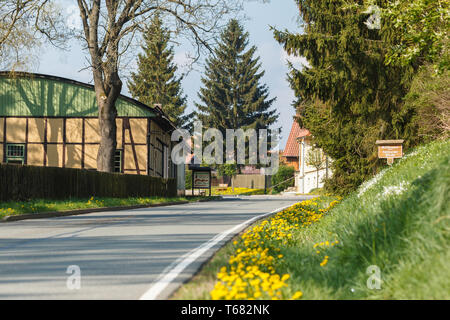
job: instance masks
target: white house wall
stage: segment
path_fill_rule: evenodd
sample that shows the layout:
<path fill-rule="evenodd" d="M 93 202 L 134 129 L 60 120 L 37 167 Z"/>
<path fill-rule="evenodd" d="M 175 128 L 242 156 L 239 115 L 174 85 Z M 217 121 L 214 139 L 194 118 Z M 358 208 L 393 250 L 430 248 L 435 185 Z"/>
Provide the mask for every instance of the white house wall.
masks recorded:
<path fill-rule="evenodd" d="M 317 172 L 315 171 L 305 173 L 304 177 L 300 176 L 299 172 L 297 173 L 296 178 L 296 188 L 298 193 L 308 193 L 312 190 L 318 187 L 318 188 L 322 188 L 324 185 L 324 180 L 326 177 L 326 169 L 321 169 L 319 172 L 319 184 L 317 187 Z M 331 171 L 329 170 L 328 174 L 331 175 Z"/>
<path fill-rule="evenodd" d="M 299 170 L 296 174 L 296 181 L 295 185 L 297 193 L 308 193 L 312 190 L 316 188 L 322 188 L 324 185 L 324 181 L 326 177 L 327 173 L 326 167 L 326 163 L 324 163 L 324 168 L 319 171 L 319 183 L 317 186 L 317 170 L 315 167 L 308 165 L 306 160 L 309 152 L 313 148 L 310 144 L 310 138 L 305 138 L 304 143 L 300 142 L 299 155 L 300 160 L 298 165 L 300 166 Z M 331 158 L 328 161 L 328 176 L 331 177 L 332 173 L 330 168 L 331 162 Z M 304 146 L 304 150 L 302 150 L 302 146 Z M 304 173 L 304 176 L 301 175 Z"/>

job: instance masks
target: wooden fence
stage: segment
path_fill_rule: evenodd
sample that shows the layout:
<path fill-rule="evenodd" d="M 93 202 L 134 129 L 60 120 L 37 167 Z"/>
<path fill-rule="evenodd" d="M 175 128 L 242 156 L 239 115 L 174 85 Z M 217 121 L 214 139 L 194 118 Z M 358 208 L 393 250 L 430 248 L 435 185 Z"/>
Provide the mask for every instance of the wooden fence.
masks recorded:
<path fill-rule="evenodd" d="M 270 187 L 270 177 L 267 177 L 267 178 L 263 175 L 236 175 L 233 179 L 233 183 L 234 187 L 239 188 L 261 189 L 265 189 L 265 184 L 267 188 Z"/>
<path fill-rule="evenodd" d="M 33 199 L 58 199 L 98 197 L 124 198 L 131 197 L 148 197 L 152 196 L 175 197 L 177 194 L 177 188 L 176 179 L 166 179 L 141 175 L 133 175 L 109 173 L 77 169 L 0 164 L 0 201 L 17 201 Z"/>

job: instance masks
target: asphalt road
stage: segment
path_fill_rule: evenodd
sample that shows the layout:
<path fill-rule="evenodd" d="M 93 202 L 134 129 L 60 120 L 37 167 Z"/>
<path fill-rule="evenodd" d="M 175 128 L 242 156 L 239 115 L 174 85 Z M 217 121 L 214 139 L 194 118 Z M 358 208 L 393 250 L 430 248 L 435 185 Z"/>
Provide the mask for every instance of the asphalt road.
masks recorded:
<path fill-rule="evenodd" d="M 245 228 L 245 222 L 301 201 L 304 197 L 261 197 L 251 197 L 229 198 L 219 201 L 123 211 L 97 213 L 78 216 L 37 220 L 27 220 L 0 224 L 0 299 L 165 299 L 184 282 L 188 280 L 214 253 L 230 239 Z"/>

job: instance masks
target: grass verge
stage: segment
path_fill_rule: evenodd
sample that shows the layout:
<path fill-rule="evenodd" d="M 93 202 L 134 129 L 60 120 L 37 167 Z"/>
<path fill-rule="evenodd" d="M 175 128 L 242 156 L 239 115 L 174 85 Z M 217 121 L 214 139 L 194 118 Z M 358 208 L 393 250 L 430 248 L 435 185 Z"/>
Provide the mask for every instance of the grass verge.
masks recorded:
<path fill-rule="evenodd" d="M 138 205 L 153 205 L 176 202 L 188 201 L 193 202 L 202 199 L 206 199 L 203 197 L 175 197 L 167 198 L 159 197 L 137 198 L 98 198 L 92 197 L 89 199 L 79 199 L 57 200 L 39 199 L 20 202 L 4 202 L 0 203 L 0 219 L 9 216 L 25 214 L 68 211 L 73 210 L 111 207 L 122 207 Z"/>
<path fill-rule="evenodd" d="M 283 253 L 284 249 L 296 244 L 295 238 L 301 228 L 306 227 L 319 220 L 334 206 L 338 203 L 336 197 L 322 197 L 311 200 L 304 201 L 280 212 L 271 217 L 260 222 L 249 228 L 218 252 L 212 259 L 193 280 L 179 290 L 172 298 L 177 299 L 247 299 L 251 298 L 272 299 L 299 299 L 303 293 L 289 285 L 288 281 L 290 277 L 289 272 L 283 267 L 287 258 Z"/>
<path fill-rule="evenodd" d="M 298 223 L 297 227 L 291 228 L 292 224 L 281 223 L 273 225 L 271 221 L 281 221 L 287 217 L 272 218 L 252 227 L 218 252 L 193 280 L 175 293 L 173 299 L 266 299 L 270 298 L 339 299 L 450 299 L 450 221 L 450 141 L 439 141 L 418 148 L 361 186 L 358 191 L 349 196 L 334 208 L 308 224 Z M 317 215 L 320 203 L 326 205 L 327 198 L 320 197 L 315 208 L 309 203 L 289 209 L 293 217 L 305 218 L 305 210 L 310 212 L 306 217 Z M 271 236 L 274 247 L 264 239 L 258 238 L 256 230 L 268 229 L 260 236 L 281 231 L 278 227 L 288 227 L 291 237 L 284 243 Z M 258 251 L 258 247 L 246 242 L 248 230 L 262 251 Z M 272 260 L 262 269 L 261 259 Z M 270 280 L 263 289 L 261 276 Z M 259 278 L 259 293 L 255 289 Z"/>

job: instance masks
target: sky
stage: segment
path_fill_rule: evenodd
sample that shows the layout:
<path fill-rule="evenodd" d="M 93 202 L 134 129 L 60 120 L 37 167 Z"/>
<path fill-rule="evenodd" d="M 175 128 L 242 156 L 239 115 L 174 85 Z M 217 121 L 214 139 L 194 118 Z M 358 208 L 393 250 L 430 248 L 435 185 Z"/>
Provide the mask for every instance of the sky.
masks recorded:
<path fill-rule="evenodd" d="M 292 32 L 300 32 L 298 25 L 298 9 L 294 0 L 272 0 L 268 3 L 264 3 L 253 1 L 245 3 L 245 14 L 248 18 L 242 21 L 245 30 L 249 32 L 250 45 L 254 45 L 258 48 L 256 55 L 261 58 L 262 69 L 266 72 L 261 82 L 268 86 L 271 98 L 276 97 L 277 99 L 273 106 L 280 114 L 278 122 L 273 126 L 282 128 L 282 137 L 279 148 L 284 149 L 292 124 L 295 111 L 291 104 L 295 96 L 286 79 L 288 71 L 287 59 L 299 69 L 305 62 L 303 58 L 291 57 L 286 54 L 279 43 L 275 41 L 269 25 L 282 30 L 286 29 Z M 70 43 L 70 50 L 64 51 L 53 48 L 45 48 L 41 50 L 38 64 L 33 71 L 72 79 L 92 84 L 92 76 L 90 71 L 86 69 L 88 56 L 86 52 L 82 50 L 79 42 L 73 39 Z M 184 93 L 188 96 L 188 111 L 194 111 L 194 102 L 199 102 L 197 94 L 201 86 L 201 80 L 203 65 L 197 65 L 185 78 L 182 84 Z M 182 45 L 175 48 L 175 61 L 180 67 L 181 72 L 186 62 L 186 52 L 190 49 Z M 68 6 L 67 11 L 77 17 L 77 6 Z M 122 94 L 129 95 L 128 87 L 124 86 Z M 76 19 L 72 22 L 67 23 L 76 23 Z"/>

